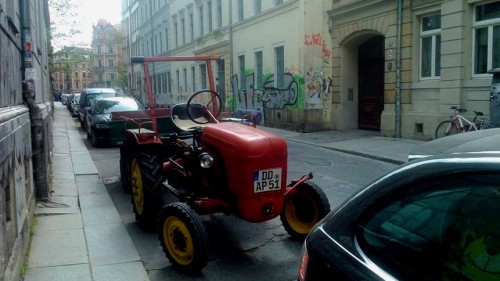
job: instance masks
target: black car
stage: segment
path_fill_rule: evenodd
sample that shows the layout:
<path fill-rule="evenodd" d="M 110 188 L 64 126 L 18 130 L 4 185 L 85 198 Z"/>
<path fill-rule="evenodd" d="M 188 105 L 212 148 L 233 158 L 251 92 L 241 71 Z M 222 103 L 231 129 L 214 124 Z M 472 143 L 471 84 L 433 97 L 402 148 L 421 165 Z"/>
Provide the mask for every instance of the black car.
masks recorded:
<path fill-rule="evenodd" d="M 467 152 L 490 151 L 496 151 L 500 150 L 500 128 L 489 129 L 462 133 L 441 138 L 426 142 L 416 147 L 409 154 L 408 159 L 409 161 L 436 155 L 443 154 Z"/>
<path fill-rule="evenodd" d="M 303 245 L 298 281 L 323 280 L 500 280 L 500 167 L 500 151 L 459 153 L 427 157 L 405 163 L 354 194 L 336 208 L 313 228 Z"/>
<path fill-rule="evenodd" d="M 105 98 L 98 98 L 93 101 L 91 106 L 86 115 L 86 121 L 87 135 L 93 146 L 97 146 L 102 143 L 109 142 L 110 138 L 110 130 L 109 123 L 111 116 L 111 112 L 145 110 L 144 106 L 134 98 L 130 97 L 109 97 Z"/>
<path fill-rule="evenodd" d="M 115 90 L 111 88 L 85 88 L 81 93 L 79 102 L 78 115 L 79 121 L 80 119 L 81 127 L 85 130 L 87 130 L 86 125 L 86 114 L 91 105 L 91 101 L 99 97 L 115 97 L 117 94 Z"/>

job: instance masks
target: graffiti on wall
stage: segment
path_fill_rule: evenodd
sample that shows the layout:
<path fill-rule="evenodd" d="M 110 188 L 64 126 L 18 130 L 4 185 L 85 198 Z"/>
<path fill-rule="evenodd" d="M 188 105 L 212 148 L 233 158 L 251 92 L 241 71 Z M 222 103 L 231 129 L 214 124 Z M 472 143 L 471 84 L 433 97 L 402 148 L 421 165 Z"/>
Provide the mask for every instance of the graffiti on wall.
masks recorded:
<path fill-rule="evenodd" d="M 283 86 L 280 87 L 276 86 L 275 79 L 274 75 L 269 76 L 264 83 L 263 87 L 264 89 L 264 94 L 262 100 L 266 108 L 281 109 L 286 107 L 284 106 L 294 105 L 297 103 L 298 95 L 298 85 L 291 73 L 285 73 L 283 79 Z"/>
<path fill-rule="evenodd" d="M 237 73 L 231 77 L 231 87 L 235 97 L 236 108 L 254 109 L 261 108 L 283 109 L 286 107 L 298 106 L 298 101 L 300 96 L 299 83 L 304 80 L 289 72 L 285 72 L 279 83 L 283 85 L 278 88 L 275 75 L 271 74 L 265 75 L 265 80 L 263 83 L 262 89 L 257 89 L 254 84 L 254 73 L 247 74 L 245 78 L 246 83 L 245 87 L 240 87 Z"/>
<path fill-rule="evenodd" d="M 311 34 L 306 34 L 304 40 L 304 44 L 307 49 L 305 53 L 305 68 L 306 70 L 304 75 L 306 83 L 305 84 L 305 94 L 307 99 L 305 105 L 308 108 L 321 108 L 324 104 L 328 104 L 329 95 L 332 79 L 324 74 L 324 67 L 329 64 L 332 56 L 332 51 L 328 46 L 327 41 L 322 37 L 321 33 L 313 33 Z"/>
<path fill-rule="evenodd" d="M 321 33 L 314 33 L 310 35 L 306 34 L 305 36 L 304 45 L 307 46 L 320 46 L 324 62 L 328 64 L 332 54 L 332 50 L 330 50 L 327 46 L 325 39 L 323 39 Z"/>

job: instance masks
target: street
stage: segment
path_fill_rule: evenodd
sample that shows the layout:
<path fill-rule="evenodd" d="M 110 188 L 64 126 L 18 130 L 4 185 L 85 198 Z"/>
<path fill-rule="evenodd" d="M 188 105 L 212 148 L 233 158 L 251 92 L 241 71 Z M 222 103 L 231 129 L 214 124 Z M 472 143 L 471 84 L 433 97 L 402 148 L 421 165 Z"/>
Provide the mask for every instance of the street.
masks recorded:
<path fill-rule="evenodd" d="M 113 201 L 135 245 L 151 281 L 172 280 L 295 280 L 298 268 L 301 243 L 291 239 L 281 225 L 279 217 L 264 223 L 253 224 L 234 217 L 220 214 L 202 216 L 210 238 L 211 247 L 209 263 L 199 275 L 187 275 L 179 273 L 172 269 L 162 250 L 156 232 L 140 229 L 135 222 L 131 201 L 131 195 L 122 191 L 119 179 L 119 149 L 114 147 L 104 147 L 94 148 L 86 138 L 84 131 L 80 128 L 80 134 L 83 139 Z M 313 181 L 323 188 L 330 202 L 332 209 L 354 191 L 395 166 L 395 165 L 370 159 L 341 153 L 305 144 L 288 142 L 288 181 L 299 177 L 308 172 L 313 172 L 314 176 Z M 79 123 L 75 121 L 75 126 L 80 127 Z"/>

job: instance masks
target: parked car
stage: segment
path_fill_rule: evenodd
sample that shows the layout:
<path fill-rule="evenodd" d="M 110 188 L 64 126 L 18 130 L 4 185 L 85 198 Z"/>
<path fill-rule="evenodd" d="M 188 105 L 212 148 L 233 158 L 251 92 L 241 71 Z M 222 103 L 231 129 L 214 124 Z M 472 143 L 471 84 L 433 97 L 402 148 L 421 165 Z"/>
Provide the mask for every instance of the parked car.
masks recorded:
<path fill-rule="evenodd" d="M 72 117 L 76 117 L 78 116 L 79 102 L 81 94 L 82 93 L 75 93 L 73 96 L 70 107 L 70 112 Z"/>
<path fill-rule="evenodd" d="M 95 99 L 98 97 L 112 97 L 116 96 L 116 91 L 111 88 L 85 88 L 81 93 L 79 106 L 78 113 L 78 117 L 80 121 L 82 129 L 86 130 L 85 123 L 85 117 L 87 112 L 91 105 L 91 100 Z"/>
<path fill-rule="evenodd" d="M 110 130 L 109 123 L 111 116 L 111 112 L 144 110 L 145 108 L 141 103 L 134 98 L 130 97 L 125 97 L 120 97 L 97 98 L 93 102 L 89 110 L 87 111 L 86 120 L 87 135 L 93 146 L 97 146 L 110 140 Z"/>
<path fill-rule="evenodd" d="M 480 151 L 496 151 L 500 150 L 500 128 L 489 129 L 469 132 L 448 136 L 445 138 L 436 139 L 422 144 L 418 146 L 409 153 L 408 159 L 409 161 L 445 153 L 475 152 Z"/>
<path fill-rule="evenodd" d="M 479 152 L 443 154 L 405 163 L 352 195 L 315 226 L 304 242 L 298 276 L 299 281 L 325 280 L 500 280 L 500 204 L 500 150 L 492 152 Z"/>
<path fill-rule="evenodd" d="M 61 103 L 64 105 L 68 104 L 67 103 L 67 99 L 68 101 L 69 94 L 63 93 L 61 96 Z"/>

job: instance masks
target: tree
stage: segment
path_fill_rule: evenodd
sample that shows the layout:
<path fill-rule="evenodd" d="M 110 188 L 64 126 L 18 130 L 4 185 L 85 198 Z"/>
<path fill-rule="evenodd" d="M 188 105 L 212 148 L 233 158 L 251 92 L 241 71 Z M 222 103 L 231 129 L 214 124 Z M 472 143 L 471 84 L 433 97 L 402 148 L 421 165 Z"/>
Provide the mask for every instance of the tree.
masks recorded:
<path fill-rule="evenodd" d="M 78 26 L 80 25 L 79 19 L 80 18 L 77 13 L 77 0 L 49 0 L 49 10 L 51 22 L 50 25 L 50 36 L 52 46 L 56 51 L 61 49 L 65 45 L 69 45 L 68 42 L 75 46 L 82 45 L 83 43 L 72 40 L 74 36 L 82 33 Z"/>

